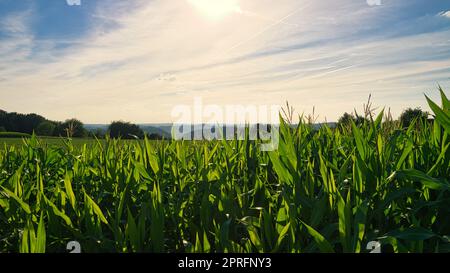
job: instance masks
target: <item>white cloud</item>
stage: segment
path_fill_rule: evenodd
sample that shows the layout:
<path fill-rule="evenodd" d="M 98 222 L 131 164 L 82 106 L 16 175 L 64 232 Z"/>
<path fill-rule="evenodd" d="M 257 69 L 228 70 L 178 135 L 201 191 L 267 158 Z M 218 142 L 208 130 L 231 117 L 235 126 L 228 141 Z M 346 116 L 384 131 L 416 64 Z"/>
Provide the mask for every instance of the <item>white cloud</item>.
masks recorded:
<path fill-rule="evenodd" d="M 444 11 L 439 14 L 439 15 L 443 17 L 449 18 L 450 20 L 450 11 Z"/>
<path fill-rule="evenodd" d="M 31 10 L 27 10 L 23 12 L 17 12 L 9 14 L 4 17 L 0 19 L 0 30 L 7 33 L 11 35 L 17 34 L 19 35 L 28 32 L 29 28 L 29 17 L 31 14 Z"/>
<path fill-rule="evenodd" d="M 283 104 L 287 99 L 300 111 L 309 111 L 315 104 L 318 110 L 331 121 L 344 111 L 351 111 L 366 99 L 369 92 L 382 103 L 400 108 L 403 103 L 410 107 L 405 94 L 416 103 L 423 101 L 422 93 L 436 77 L 442 77 L 444 69 L 450 67 L 450 61 L 447 54 L 449 32 L 409 36 L 405 38 L 359 37 L 355 34 L 369 29 L 379 20 L 380 12 L 387 12 L 387 5 L 374 10 L 363 3 L 355 7 L 350 0 L 321 2 L 309 0 L 278 0 L 276 6 L 269 0 L 256 0 L 240 1 L 239 7 L 242 12 L 229 14 L 219 20 L 212 20 L 202 15 L 186 1 L 156 1 L 140 1 L 140 5 L 131 10 L 112 6 L 99 8 L 95 18 L 116 22 L 119 28 L 106 32 L 99 28 L 93 28 L 87 36 L 81 38 L 68 48 L 59 51 L 56 58 L 53 43 L 43 46 L 42 41 L 35 41 L 28 29 L 29 23 L 15 19 L 3 24 L 4 28 L 21 35 L 0 42 L 0 76 L 7 81 L 0 81 L 0 107 L 10 111 L 37 112 L 54 119 L 63 119 L 73 116 L 92 123 L 121 119 L 139 122 L 169 122 L 172 105 L 192 103 L 192 96 L 202 96 L 205 103 L 224 104 Z M 39 45 L 41 55 L 49 58 L 45 60 L 30 57 L 30 48 Z"/>
<path fill-rule="evenodd" d="M 27 69 L 31 67 L 24 64 L 31 53 L 34 43 L 34 37 L 30 29 L 30 18 L 32 13 L 30 9 L 25 11 L 21 12 L 12 13 L 0 19 L 0 31 L 5 37 L 0 44 L 0 68 L 0 72 L 4 82 L 10 80 L 18 74 L 20 75 Z"/>

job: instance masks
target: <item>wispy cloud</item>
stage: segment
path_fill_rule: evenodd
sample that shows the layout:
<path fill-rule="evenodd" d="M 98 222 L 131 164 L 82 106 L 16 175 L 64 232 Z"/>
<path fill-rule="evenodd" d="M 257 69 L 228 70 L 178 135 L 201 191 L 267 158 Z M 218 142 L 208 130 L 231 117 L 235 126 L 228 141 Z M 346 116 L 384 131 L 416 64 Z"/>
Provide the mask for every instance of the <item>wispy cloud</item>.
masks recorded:
<path fill-rule="evenodd" d="M 370 6 L 364 1 L 344 1 L 282 0 L 277 1 L 259 0 L 239 1 L 239 12 L 231 12 L 214 21 L 203 15 L 187 1 L 105 1 L 91 10 L 89 28 L 80 37 L 43 39 L 36 38 L 27 15 L 12 14 L 0 22 L 0 29 L 11 34 L 0 37 L 0 109 L 25 112 L 34 111 L 55 119 L 60 119 L 75 116 L 87 122 L 108 122 L 115 119 L 124 119 L 140 122 L 168 122 L 173 105 L 192 103 L 192 96 L 202 96 L 205 103 L 226 104 L 234 103 L 281 104 L 287 99 L 300 111 L 308 111 L 314 104 L 323 117 L 332 120 L 344 111 L 349 111 L 361 104 L 371 92 L 377 104 L 391 106 L 396 114 L 406 106 L 424 106 L 422 93 L 433 88 L 437 82 L 447 85 L 450 63 L 450 24 L 417 10 L 414 17 L 399 16 L 404 9 L 412 7 L 395 1 L 387 1 L 381 6 Z"/>
<path fill-rule="evenodd" d="M 449 18 L 450 20 L 450 11 L 444 11 L 439 14 L 439 15 L 443 17 Z"/>
<path fill-rule="evenodd" d="M 28 11 L 12 13 L 1 19 L 0 20 L 0 29 L 4 32 L 9 34 L 10 35 L 21 35 L 29 31 L 29 20 L 28 20 L 31 12 L 29 9 Z"/>
<path fill-rule="evenodd" d="M 24 73 L 31 67 L 26 64 L 27 59 L 31 56 L 34 43 L 34 37 L 30 27 L 30 18 L 32 15 L 32 10 L 28 10 L 24 11 L 11 13 L 0 19 L 0 35 L 2 36 L 0 44 L 0 73 L 3 79 L 3 82 L 16 76 L 22 75 Z"/>

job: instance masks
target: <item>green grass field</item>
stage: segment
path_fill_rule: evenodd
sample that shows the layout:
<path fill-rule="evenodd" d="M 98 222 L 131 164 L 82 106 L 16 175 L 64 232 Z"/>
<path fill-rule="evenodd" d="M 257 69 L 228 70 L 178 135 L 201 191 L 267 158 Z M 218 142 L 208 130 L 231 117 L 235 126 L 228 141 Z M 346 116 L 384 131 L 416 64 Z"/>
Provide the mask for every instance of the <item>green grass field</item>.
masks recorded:
<path fill-rule="evenodd" d="M 327 252 L 367 253 L 366 245 L 373 240 L 391 246 L 394 252 L 450 252 L 450 103 L 442 91 L 442 108 L 428 101 L 436 117 L 434 122 L 413 123 L 409 128 L 401 128 L 382 121 L 383 113 L 364 124 L 333 130 L 325 126 L 315 131 L 310 124 L 301 122 L 294 128 L 281 121 L 279 150 L 262 153 L 257 142 L 247 140 L 190 142 L 184 141 L 143 141 L 127 142 L 109 140 L 76 149 L 76 139 L 62 147 L 56 142 L 49 146 L 50 140 L 31 138 L 22 145 L 15 139 L 0 154 L 0 252 L 65 252 L 68 241 L 79 241 L 83 252 L 285 252 L 292 253 Z"/>
<path fill-rule="evenodd" d="M 0 149 L 4 149 L 5 145 L 8 146 L 16 146 L 16 147 L 24 145 L 24 141 L 23 138 L 0 138 Z M 60 146 L 58 147 L 64 146 L 64 142 L 67 140 L 63 138 L 51 137 L 53 138 L 49 138 L 41 137 L 43 138 L 38 138 L 45 143 L 50 146 Z M 80 139 L 74 138 L 72 141 L 73 145 L 77 147 L 82 147 L 84 144 L 91 145 L 95 144 L 96 140 L 94 139 Z"/>
<path fill-rule="evenodd" d="M 104 144 L 107 140 L 101 139 L 98 140 L 90 138 L 72 138 L 70 141 L 71 145 L 76 149 L 81 149 L 85 144 L 89 148 L 95 146 L 99 142 Z M 38 137 L 38 139 L 44 146 L 55 147 L 66 147 L 68 142 L 68 138 L 54 137 Z M 20 147 L 27 144 L 23 141 L 28 139 L 20 138 L 0 138 L 0 150 L 5 149 L 5 147 L 14 146 L 19 148 Z M 143 141 L 135 140 L 123 140 L 122 143 L 130 143 L 139 142 L 143 143 Z"/>

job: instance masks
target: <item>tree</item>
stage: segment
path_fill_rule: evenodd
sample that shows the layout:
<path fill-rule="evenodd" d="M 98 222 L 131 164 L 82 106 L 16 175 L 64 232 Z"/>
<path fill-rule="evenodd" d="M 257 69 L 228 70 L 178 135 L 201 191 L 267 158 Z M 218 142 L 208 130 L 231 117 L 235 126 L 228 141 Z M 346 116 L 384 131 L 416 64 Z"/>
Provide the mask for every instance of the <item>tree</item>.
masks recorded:
<path fill-rule="evenodd" d="M 6 125 L 7 121 L 7 116 L 8 118 L 7 112 L 0 109 L 0 132 L 4 132 L 7 131 Z"/>
<path fill-rule="evenodd" d="M 369 122 L 369 119 L 365 117 L 358 115 L 356 117 L 355 124 L 358 126 L 362 125 L 367 122 Z"/>
<path fill-rule="evenodd" d="M 152 134 L 148 134 L 147 137 L 150 140 L 163 140 L 164 138 L 164 137 L 157 133 L 150 133 Z"/>
<path fill-rule="evenodd" d="M 78 137 L 86 137 L 87 135 L 87 131 L 84 127 L 84 124 L 80 121 L 76 119 L 69 119 L 62 123 L 57 124 L 55 132 L 57 136 Z"/>
<path fill-rule="evenodd" d="M 356 120 L 354 116 L 353 115 L 346 112 L 339 118 L 338 123 L 339 126 L 345 126 L 343 127 L 351 126 L 351 121 L 356 122 Z"/>
<path fill-rule="evenodd" d="M 143 138 L 144 134 L 143 130 L 137 125 L 136 124 L 132 124 L 128 122 L 119 121 L 115 121 L 110 124 L 110 125 L 108 129 L 110 137 L 113 138 L 134 139 L 139 138 L 139 139 Z"/>
<path fill-rule="evenodd" d="M 13 112 L 9 113 L 0 109 L 0 127 L 4 127 L 7 132 L 17 132 L 29 134 L 36 133 L 45 136 L 52 136 L 87 137 L 87 131 L 84 127 L 82 122 L 76 119 L 69 119 L 62 123 L 48 120 L 40 115 L 34 114 L 22 114 Z"/>
<path fill-rule="evenodd" d="M 338 126 L 346 128 L 351 128 L 351 124 L 352 120 L 355 124 L 355 125 L 360 126 L 364 124 L 365 122 L 369 122 L 370 121 L 366 118 L 356 113 L 356 117 L 352 114 L 350 114 L 346 112 L 338 119 Z"/>
<path fill-rule="evenodd" d="M 35 114 L 21 114 L 13 112 L 12 113 L 8 113 L 0 109 L 0 126 L 4 127 L 6 131 L 13 132 L 20 132 L 30 134 L 35 130 L 40 123 L 46 120 L 45 118 L 39 115 Z"/>
<path fill-rule="evenodd" d="M 54 130 L 55 132 L 56 125 L 55 123 L 48 121 L 42 121 L 37 127 L 35 131 L 36 134 L 40 136 L 53 136 Z"/>
<path fill-rule="evenodd" d="M 105 134 L 106 134 L 105 130 L 101 128 L 98 128 L 94 129 L 95 130 L 89 132 L 89 136 L 91 137 L 95 137 L 96 138 L 101 139 L 105 138 Z"/>
<path fill-rule="evenodd" d="M 428 119 L 429 113 L 425 111 L 424 111 L 420 109 L 422 108 L 418 107 L 414 109 L 410 108 L 405 109 L 400 116 L 400 122 L 402 126 L 406 128 L 409 127 L 414 120 L 421 120 L 425 121 Z"/>
<path fill-rule="evenodd" d="M 42 122 L 46 121 L 47 120 L 43 117 L 39 115 L 35 114 L 26 114 L 28 115 L 23 115 L 21 116 L 22 122 L 22 127 L 20 130 L 20 132 L 29 133 L 27 134 L 32 134 Z"/>

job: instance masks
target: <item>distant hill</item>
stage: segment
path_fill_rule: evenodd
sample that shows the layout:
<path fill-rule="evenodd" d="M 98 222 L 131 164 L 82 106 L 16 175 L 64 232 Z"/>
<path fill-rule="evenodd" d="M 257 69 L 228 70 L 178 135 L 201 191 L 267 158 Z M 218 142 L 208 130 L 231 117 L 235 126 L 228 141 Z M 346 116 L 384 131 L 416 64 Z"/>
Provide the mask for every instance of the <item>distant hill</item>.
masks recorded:
<path fill-rule="evenodd" d="M 152 134 L 157 134 L 161 136 L 166 138 L 170 138 L 171 136 L 171 131 L 172 125 L 170 124 L 138 124 L 138 125 L 145 133 Z M 84 126 L 87 130 L 92 132 L 98 130 L 105 132 L 108 130 L 109 125 L 107 124 L 85 124 Z"/>
<path fill-rule="evenodd" d="M 65 135 L 69 122 L 76 121 L 80 124 L 84 135 L 90 132 L 96 135 L 100 135 L 105 134 L 108 130 L 109 124 L 82 124 L 81 122 L 74 119 L 63 122 L 49 120 L 37 114 L 24 114 L 12 112 L 10 113 L 0 109 L 0 132 L 17 132 L 29 134 L 35 132 L 39 135 L 52 136 L 56 136 Z M 147 135 L 156 135 L 168 139 L 172 138 L 172 130 L 173 124 L 169 123 L 143 123 L 137 124 Z M 203 131 L 203 129 L 199 129 L 190 124 L 187 124 L 187 131 L 183 132 L 186 139 L 190 134 L 191 138 L 195 135 L 202 135 L 201 132 L 195 132 L 198 131 Z M 224 134 L 234 126 L 243 126 L 241 125 L 222 125 L 222 130 Z M 314 124 L 313 128 L 318 129 L 325 124 L 324 122 L 320 124 Z M 326 124 L 331 128 L 335 128 L 337 123 L 326 123 Z"/>
<path fill-rule="evenodd" d="M 138 124 L 141 129 L 145 132 L 149 134 L 157 134 L 166 138 L 171 138 L 171 134 L 172 126 L 171 124 Z"/>
<path fill-rule="evenodd" d="M 149 134 L 157 134 L 166 138 L 172 138 L 172 128 L 173 124 L 168 123 L 154 124 L 148 123 L 150 124 L 138 124 L 139 127 L 145 132 Z M 85 128 L 90 131 L 94 131 L 99 129 L 106 132 L 109 126 L 105 124 L 85 124 Z M 327 123 L 321 123 L 313 124 L 314 129 L 318 130 L 321 127 L 326 125 L 330 128 L 335 128 L 338 124 L 334 122 L 329 122 Z M 195 129 L 193 125 L 187 124 L 188 131 L 183 135 L 193 137 L 196 131 L 202 131 L 202 129 Z M 228 130 L 229 130 L 236 125 L 222 125 L 222 129 L 225 135 Z M 296 126 L 295 124 L 291 126 Z"/>

